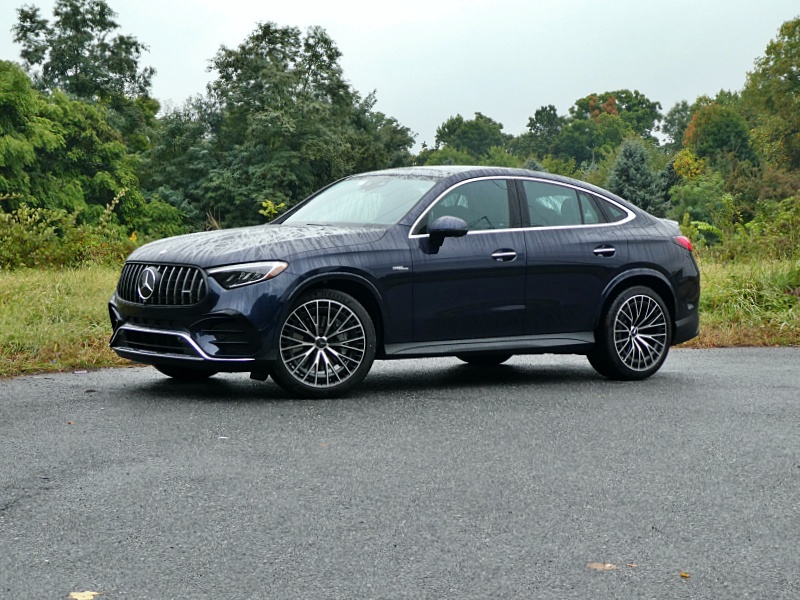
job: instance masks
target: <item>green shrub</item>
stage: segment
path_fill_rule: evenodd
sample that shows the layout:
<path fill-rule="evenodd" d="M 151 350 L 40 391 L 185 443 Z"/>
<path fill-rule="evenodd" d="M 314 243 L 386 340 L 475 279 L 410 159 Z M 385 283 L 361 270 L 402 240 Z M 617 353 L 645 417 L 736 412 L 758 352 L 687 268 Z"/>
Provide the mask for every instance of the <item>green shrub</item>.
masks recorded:
<path fill-rule="evenodd" d="M 760 249 L 761 253 L 770 258 L 800 258 L 800 195 L 777 202 L 763 202 L 758 205 L 756 215 L 752 221 L 746 226 L 752 244 Z"/>
<path fill-rule="evenodd" d="M 11 269 L 26 267 L 66 267 L 90 264 L 119 264 L 136 246 L 136 242 L 128 237 L 121 227 L 111 222 L 113 204 L 108 206 L 98 225 L 78 224 L 75 215 L 60 209 L 30 208 L 25 203 L 11 213 L 0 213 L 0 268 Z"/>

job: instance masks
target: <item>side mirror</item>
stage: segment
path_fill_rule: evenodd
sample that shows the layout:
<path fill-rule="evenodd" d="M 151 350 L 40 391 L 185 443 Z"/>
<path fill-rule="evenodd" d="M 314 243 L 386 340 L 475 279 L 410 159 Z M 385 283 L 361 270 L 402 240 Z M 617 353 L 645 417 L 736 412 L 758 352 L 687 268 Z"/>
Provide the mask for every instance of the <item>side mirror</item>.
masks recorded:
<path fill-rule="evenodd" d="M 430 244 L 435 253 L 443 243 L 445 238 L 450 237 L 464 237 L 467 233 L 469 227 L 465 220 L 452 216 L 442 216 L 433 221 L 429 227 L 429 234 Z"/>
<path fill-rule="evenodd" d="M 429 235 L 432 237 L 446 238 L 447 237 L 464 237 L 467 233 L 469 228 L 467 223 L 463 219 L 452 216 L 442 216 L 433 221 L 429 227 Z"/>

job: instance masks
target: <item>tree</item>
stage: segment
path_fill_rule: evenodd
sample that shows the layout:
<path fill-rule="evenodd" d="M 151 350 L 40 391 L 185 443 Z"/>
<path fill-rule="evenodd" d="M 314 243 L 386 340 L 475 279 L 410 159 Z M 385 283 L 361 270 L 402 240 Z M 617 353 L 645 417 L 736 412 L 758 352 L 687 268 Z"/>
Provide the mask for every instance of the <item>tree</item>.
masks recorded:
<path fill-rule="evenodd" d="M 511 147 L 514 154 L 521 157 L 527 157 L 533 155 L 540 157 L 554 153 L 556 141 L 566 122 L 565 118 L 558 115 L 556 107 L 551 105 L 541 107 L 535 111 L 534 116 L 528 119 L 528 131 L 511 141 Z"/>
<path fill-rule="evenodd" d="M 503 125 L 476 111 L 474 119 L 466 120 L 460 115 L 452 116 L 438 128 L 436 134 L 436 145 L 444 145 L 461 152 L 465 152 L 477 159 L 488 156 L 489 150 L 495 146 L 504 146 L 511 136 L 502 133 Z"/>
<path fill-rule="evenodd" d="M 32 201 L 37 181 L 31 179 L 31 168 L 36 164 L 41 152 L 52 152 L 64 147 L 65 142 L 56 123 L 42 116 L 46 111 L 47 103 L 32 87 L 29 79 L 18 65 L 7 61 L 0 61 L 0 199 L 7 201 L 0 205 L 0 209 L 13 210 L 24 201 Z"/>
<path fill-rule="evenodd" d="M 612 168 L 606 187 L 612 192 L 624 198 L 656 216 L 664 216 L 666 207 L 659 189 L 653 172 L 650 167 L 647 153 L 642 142 L 635 140 L 629 140 L 624 143 Z"/>
<path fill-rule="evenodd" d="M 678 151 L 682 148 L 686 130 L 690 124 L 695 108 L 684 99 L 674 105 L 667 113 L 663 120 L 661 130 L 670 140 L 663 145 L 673 151 Z"/>
<path fill-rule="evenodd" d="M 148 94 L 155 71 L 150 66 L 139 70 L 139 59 L 147 47 L 130 35 L 112 35 L 119 27 L 115 20 L 116 15 L 104 0 L 55 0 L 53 24 L 41 17 L 38 8 L 30 5 L 17 9 L 18 21 L 13 27 L 14 41 L 22 45 L 21 57 L 26 68 L 32 72 L 34 80 L 40 88 L 50 91 L 61 89 L 78 98 L 107 100 L 120 97 L 143 96 Z"/>
<path fill-rule="evenodd" d="M 136 171 L 137 161 L 124 144 L 120 133 L 111 125 L 109 111 L 102 105 L 76 100 L 59 91 L 46 96 L 34 89 L 31 81 L 18 65 L 0 60 L 0 188 L 1 210 L 10 212 L 25 204 L 32 208 L 54 209 L 65 212 L 74 223 L 97 223 L 107 218 L 113 208 L 114 217 L 129 231 L 152 232 L 169 230 L 174 232 L 180 224 L 180 218 L 173 208 L 155 201 L 146 204 L 141 194 Z"/>
<path fill-rule="evenodd" d="M 210 66 L 217 74 L 205 98 L 194 99 L 183 108 L 166 115 L 145 162 L 145 185 L 148 196 L 161 198 L 197 217 L 211 216 L 226 227 L 256 223 L 264 204 L 291 206 L 319 188 L 348 174 L 410 163 L 411 132 L 392 118 L 374 110 L 374 93 L 363 98 L 345 81 L 339 64 L 340 52 L 323 29 L 314 26 L 303 33 L 298 29 L 263 22 L 237 48 L 220 48 Z"/>
<path fill-rule="evenodd" d="M 696 111 L 685 133 L 684 145 L 693 149 L 699 158 L 709 157 L 712 161 L 718 162 L 729 157 L 739 161 L 757 162 L 756 156 L 752 149 L 749 129 L 743 116 L 732 109 L 718 104 L 713 103 Z"/>
<path fill-rule="evenodd" d="M 657 122 L 661 119 L 661 103 L 650 100 L 637 90 L 632 91 L 625 89 L 598 94 L 592 94 L 576 101 L 570 112 L 572 120 L 596 119 L 602 114 L 617 116 L 635 133 L 644 138 L 650 138 Z"/>
<path fill-rule="evenodd" d="M 409 128 L 403 126 L 395 119 L 373 109 L 377 101 L 374 91 L 363 100 L 355 103 L 353 107 L 353 127 L 349 140 L 355 159 L 353 169 L 356 173 L 379 169 L 407 166 L 411 163 L 411 155 L 408 149 L 414 144 L 414 137 Z"/>
<path fill-rule="evenodd" d="M 474 157 L 467 153 L 448 146 L 441 147 L 443 148 L 423 150 L 417 160 L 417 166 L 427 165 L 431 166 L 440 165 L 470 165 L 476 162 Z"/>
<path fill-rule="evenodd" d="M 800 16 L 782 24 L 776 39 L 770 41 L 763 56 L 756 60 L 754 72 L 749 73 L 743 93 L 743 100 L 749 107 L 749 115 L 757 127 L 756 135 L 766 159 L 775 165 L 795 169 L 800 167 Z"/>

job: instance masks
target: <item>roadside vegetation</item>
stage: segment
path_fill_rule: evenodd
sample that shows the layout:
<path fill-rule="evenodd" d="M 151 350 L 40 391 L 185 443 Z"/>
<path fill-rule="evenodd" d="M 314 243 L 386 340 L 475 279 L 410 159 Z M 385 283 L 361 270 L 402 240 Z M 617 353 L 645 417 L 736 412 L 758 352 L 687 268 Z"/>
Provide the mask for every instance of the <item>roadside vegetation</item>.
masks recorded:
<path fill-rule="evenodd" d="M 0 272 L 0 377 L 47 371 L 56 371 L 128 365 L 107 347 L 111 332 L 107 310 L 107 302 L 115 287 L 121 266 L 91 265 L 56 269 L 21 269 Z M 800 260 L 747 260 L 736 262 L 722 260 L 700 250 L 698 260 L 702 272 L 701 335 L 683 347 L 700 347 L 800 345 Z"/>
<path fill-rule="evenodd" d="M 86 267 L 57 269 L 21 269 L 13 271 L 0 271 L 0 377 L 46 371 L 59 371 L 121 365 L 125 363 L 107 347 L 111 332 L 106 304 L 114 289 L 120 270 L 109 266 Z"/>
<path fill-rule="evenodd" d="M 414 155 L 415 134 L 392 117 L 375 110 L 376 93 L 363 94 L 351 87 L 340 66 L 340 52 L 325 31 L 261 23 L 236 47 L 223 47 L 209 60 L 214 78 L 205 93 L 167 110 L 150 93 L 154 70 L 142 64 L 147 46 L 132 35 L 122 34 L 113 9 L 106 0 L 56 0 L 51 20 L 32 4 L 20 7 L 12 31 L 20 49 L 19 61 L 0 60 L 0 376 L 43 370 L 121 364 L 108 349 L 106 305 L 125 255 L 145 241 L 186 232 L 267 222 L 332 180 L 366 170 L 413 165 L 470 164 L 522 167 L 574 177 L 607 188 L 656 215 L 675 219 L 694 244 L 703 275 L 702 336 L 689 343 L 695 346 L 800 344 L 800 78 L 800 16 L 781 25 L 738 89 L 681 101 L 663 113 L 661 104 L 636 90 L 594 91 L 576 100 L 565 115 L 549 104 L 535 109 L 522 133 L 513 136 L 487 114 L 445 116 L 432 141 Z"/>

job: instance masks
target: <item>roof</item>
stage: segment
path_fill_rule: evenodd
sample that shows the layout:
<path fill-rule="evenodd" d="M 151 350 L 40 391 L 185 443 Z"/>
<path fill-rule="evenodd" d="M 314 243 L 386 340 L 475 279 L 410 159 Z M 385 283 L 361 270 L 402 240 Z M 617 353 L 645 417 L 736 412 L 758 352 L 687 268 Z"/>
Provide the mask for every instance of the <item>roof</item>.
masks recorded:
<path fill-rule="evenodd" d="M 443 165 L 439 166 L 423 166 L 396 168 L 357 174 L 352 177 L 357 177 L 369 175 L 392 175 L 412 177 L 425 177 L 439 180 L 449 184 L 468 178 L 477 177 L 506 176 L 513 177 L 530 177 L 564 183 L 583 188 L 596 194 L 610 198 L 636 209 L 631 203 L 607 190 L 581 180 L 550 173 L 516 168 L 485 166 Z"/>

